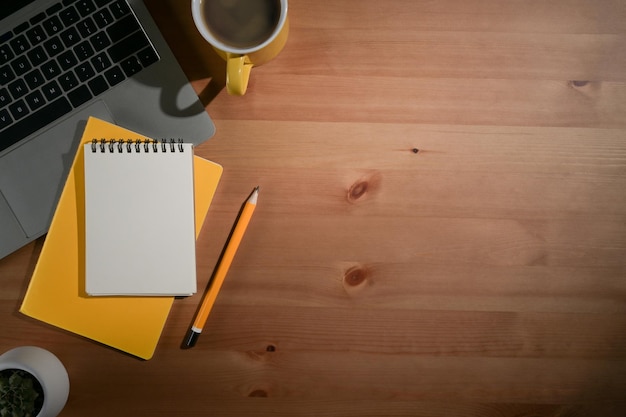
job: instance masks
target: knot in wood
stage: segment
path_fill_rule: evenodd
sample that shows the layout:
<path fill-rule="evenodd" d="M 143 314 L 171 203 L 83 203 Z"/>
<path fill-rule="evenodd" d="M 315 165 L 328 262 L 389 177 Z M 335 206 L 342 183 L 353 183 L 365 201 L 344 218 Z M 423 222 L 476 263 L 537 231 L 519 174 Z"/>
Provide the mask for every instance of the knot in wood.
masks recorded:
<path fill-rule="evenodd" d="M 354 287 L 358 286 L 365 282 L 368 277 L 369 273 L 365 268 L 359 267 L 354 267 L 347 270 L 344 275 L 344 281 L 347 286 Z"/>
<path fill-rule="evenodd" d="M 354 181 L 347 191 L 346 196 L 346 200 L 350 203 L 355 204 L 362 200 L 366 200 L 366 197 L 370 198 L 370 195 L 376 194 L 380 187 L 382 179 L 380 172 L 374 170 L 370 170 L 361 177 Z"/>
<path fill-rule="evenodd" d="M 248 397 L 268 397 L 268 393 L 265 390 L 259 389 L 253 391 L 248 394 Z"/>
<path fill-rule="evenodd" d="M 351 186 L 348 192 L 348 200 L 351 201 L 355 201 L 362 197 L 367 191 L 370 184 L 366 181 L 359 181 L 357 182 Z"/>
<path fill-rule="evenodd" d="M 576 87 L 583 87 L 590 83 L 588 82 L 590 81 L 582 80 L 573 80 L 569 83 L 573 86 Z"/>

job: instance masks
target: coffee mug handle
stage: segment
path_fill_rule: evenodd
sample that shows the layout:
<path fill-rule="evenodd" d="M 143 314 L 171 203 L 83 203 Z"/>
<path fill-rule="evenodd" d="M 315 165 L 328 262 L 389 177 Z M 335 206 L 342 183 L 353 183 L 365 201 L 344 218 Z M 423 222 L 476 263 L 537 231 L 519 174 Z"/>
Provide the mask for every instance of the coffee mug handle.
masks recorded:
<path fill-rule="evenodd" d="M 228 93 L 234 95 L 244 95 L 247 89 L 251 69 L 253 65 L 249 61 L 246 55 L 233 54 L 227 53 L 227 72 L 226 85 Z"/>

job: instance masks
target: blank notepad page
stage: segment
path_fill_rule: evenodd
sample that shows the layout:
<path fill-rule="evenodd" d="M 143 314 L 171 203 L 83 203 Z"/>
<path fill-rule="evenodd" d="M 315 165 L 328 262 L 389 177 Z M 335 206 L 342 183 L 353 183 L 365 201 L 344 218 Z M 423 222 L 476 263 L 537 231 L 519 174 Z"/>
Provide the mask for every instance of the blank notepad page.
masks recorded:
<path fill-rule="evenodd" d="M 192 144 L 112 141 L 84 144 L 85 190 L 85 288 L 88 295 L 189 295 L 196 292 L 193 162 L 193 148 Z"/>

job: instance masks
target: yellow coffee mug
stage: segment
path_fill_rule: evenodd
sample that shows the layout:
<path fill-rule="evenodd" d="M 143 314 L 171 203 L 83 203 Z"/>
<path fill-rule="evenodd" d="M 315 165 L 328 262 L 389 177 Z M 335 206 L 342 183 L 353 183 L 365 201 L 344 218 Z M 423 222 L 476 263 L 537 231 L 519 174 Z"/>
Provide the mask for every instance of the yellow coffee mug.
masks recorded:
<path fill-rule="evenodd" d="M 192 14 L 195 25 L 204 38 L 227 63 L 226 85 L 228 93 L 235 95 L 242 95 L 246 92 L 252 67 L 262 65 L 277 56 L 283 48 L 287 40 L 289 27 L 287 15 L 288 5 L 287 0 L 192 0 Z"/>

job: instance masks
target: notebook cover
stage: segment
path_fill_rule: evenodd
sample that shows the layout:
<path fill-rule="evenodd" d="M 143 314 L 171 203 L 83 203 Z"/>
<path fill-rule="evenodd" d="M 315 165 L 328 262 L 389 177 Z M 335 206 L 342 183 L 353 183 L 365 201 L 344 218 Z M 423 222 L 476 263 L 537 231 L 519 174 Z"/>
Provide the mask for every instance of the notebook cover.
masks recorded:
<path fill-rule="evenodd" d="M 84 220 L 84 179 L 83 146 L 79 146 L 31 280 L 20 309 L 23 314 L 102 343 L 144 359 L 150 359 L 153 355 L 173 302 L 174 297 L 109 297 L 95 298 L 87 295 L 85 291 L 84 269 L 85 253 Z M 222 173 L 222 166 L 195 156 L 194 163 L 196 238 L 200 231 Z M 111 137 L 144 137 L 135 133 L 93 117 L 88 120 L 82 139 L 82 143 L 90 142 L 92 138 Z"/>
<path fill-rule="evenodd" d="M 189 143 L 173 144 L 144 143 L 133 144 L 131 139 L 116 138 L 117 142 L 108 144 L 89 143 L 84 145 L 85 199 L 85 270 L 86 293 L 93 296 L 129 295 L 134 296 L 189 296 L 197 291 L 195 242 L 193 162 L 193 145 Z"/>

